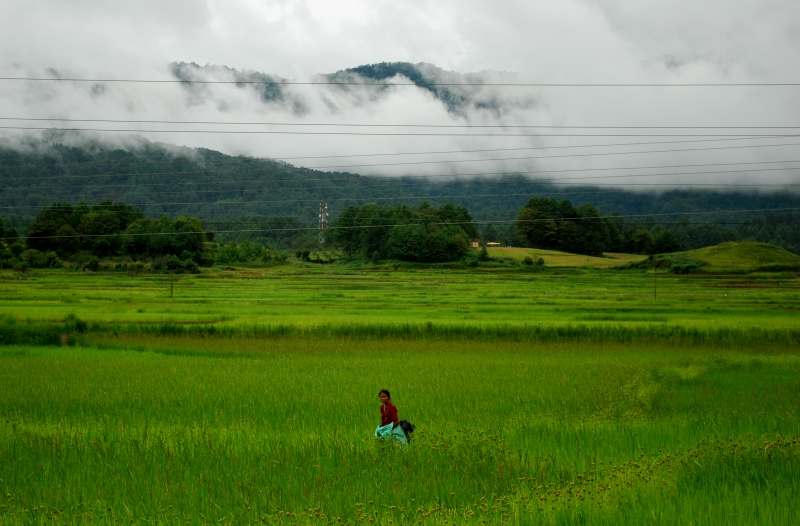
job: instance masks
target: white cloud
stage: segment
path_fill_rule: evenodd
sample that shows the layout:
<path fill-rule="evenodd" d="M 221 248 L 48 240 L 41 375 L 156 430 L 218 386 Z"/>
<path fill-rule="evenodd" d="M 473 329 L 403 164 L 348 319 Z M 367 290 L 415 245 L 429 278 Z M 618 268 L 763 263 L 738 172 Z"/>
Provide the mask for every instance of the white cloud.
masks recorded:
<path fill-rule="evenodd" d="M 387 61 L 426 62 L 461 72 L 490 70 L 514 72 L 520 82 L 796 82 L 800 55 L 800 2 L 785 0 L 756 1 L 560 0 L 487 2 L 483 0 L 411 0 L 403 2 L 380 0 L 224 0 L 155 2 L 5 0 L 0 6 L 1 76 L 42 76 L 52 67 L 64 77 L 168 78 L 171 61 L 222 65 L 303 80 L 357 65 Z M 510 109 L 501 115 L 474 109 L 455 115 L 426 91 L 399 87 L 380 97 L 346 95 L 325 87 L 295 86 L 289 91 L 304 104 L 304 113 L 279 104 L 265 104 L 254 90 L 216 85 L 205 90 L 206 96 L 194 99 L 179 85 L 108 84 L 104 85 L 0 82 L 0 116 L 133 119 L 317 122 L 327 123 L 524 124 L 623 126 L 797 125 L 800 112 L 796 88 L 493 88 L 492 95 Z M 272 157 L 521 147 L 525 146 L 641 142 L 634 137 L 508 138 L 233 135 L 141 133 L 154 140 Z M 508 162 L 370 168 L 361 172 L 386 174 L 515 170 L 587 168 L 772 160 L 800 158 L 799 149 L 785 147 Z M 779 182 L 796 181 L 796 171 L 708 175 L 703 180 L 722 183 L 730 180 Z M 659 179 L 676 183 L 696 181 L 699 177 L 673 176 Z M 554 150 L 529 153 L 536 156 L 569 153 Z M 440 160 L 448 156 L 423 156 L 405 160 Z M 155 125 L 138 125 L 138 129 L 154 129 Z"/>

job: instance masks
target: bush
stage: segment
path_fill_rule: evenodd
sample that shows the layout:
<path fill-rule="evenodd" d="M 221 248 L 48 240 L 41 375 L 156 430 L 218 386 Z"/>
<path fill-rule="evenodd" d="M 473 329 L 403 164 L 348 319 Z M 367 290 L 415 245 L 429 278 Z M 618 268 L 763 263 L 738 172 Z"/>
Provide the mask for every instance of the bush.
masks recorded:
<path fill-rule="evenodd" d="M 99 258 L 92 256 L 83 266 L 83 270 L 87 270 L 95 272 L 99 270 L 100 266 L 100 262 Z"/>
<path fill-rule="evenodd" d="M 9 263 L 14 271 L 21 272 L 25 272 L 28 268 L 27 263 L 16 258 L 12 258 Z"/>
<path fill-rule="evenodd" d="M 9 228 L 4 230 L 4 238 L 7 242 L 12 243 L 16 242 L 20 236 L 15 228 Z"/>
<path fill-rule="evenodd" d="M 177 272 L 175 271 L 183 272 L 183 265 L 180 259 L 177 256 L 172 255 L 154 260 L 152 264 L 152 270 L 155 272 L 160 273 Z"/>
<path fill-rule="evenodd" d="M 534 265 L 534 261 L 533 260 L 530 256 L 526 256 L 523 260 L 522 263 L 525 265 L 529 266 L 533 266 Z"/>
<path fill-rule="evenodd" d="M 182 271 L 185 273 L 189 273 L 193 274 L 199 272 L 198 266 L 192 259 L 187 259 L 182 262 Z"/>
<path fill-rule="evenodd" d="M 653 253 L 658 254 L 676 252 L 681 250 L 681 246 L 672 232 L 668 230 L 662 230 L 656 237 L 654 242 Z"/>
<path fill-rule="evenodd" d="M 86 332 L 88 327 L 88 323 L 78 318 L 76 314 L 70 313 L 65 317 L 64 321 L 66 328 L 74 332 L 82 333 Z"/>
<path fill-rule="evenodd" d="M 616 268 L 623 269 L 659 269 L 668 271 L 674 274 L 686 274 L 696 272 L 708 264 L 704 261 L 689 257 L 680 253 L 675 254 L 652 255 L 642 261 L 630 263 Z"/>
<path fill-rule="evenodd" d="M 61 262 L 56 253 L 51 251 L 44 253 L 34 249 L 29 249 L 20 254 L 19 259 L 25 263 L 29 268 L 59 268 L 62 266 Z"/>
<path fill-rule="evenodd" d="M 214 262 L 214 258 L 206 252 L 201 251 L 194 254 L 192 258 L 197 264 L 199 266 L 208 267 L 213 266 Z"/>
<path fill-rule="evenodd" d="M 9 250 L 13 255 L 15 257 L 19 258 L 19 257 L 24 250 L 25 252 L 25 246 L 19 242 L 15 242 L 10 245 Z"/>

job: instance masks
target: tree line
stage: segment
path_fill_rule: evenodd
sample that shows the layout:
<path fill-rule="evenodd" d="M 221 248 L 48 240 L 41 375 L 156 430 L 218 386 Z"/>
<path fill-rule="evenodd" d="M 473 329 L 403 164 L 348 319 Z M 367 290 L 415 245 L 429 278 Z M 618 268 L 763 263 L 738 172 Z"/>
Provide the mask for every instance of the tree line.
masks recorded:
<path fill-rule="evenodd" d="M 586 203 L 576 208 L 569 200 L 558 200 L 541 197 L 531 197 L 520 211 L 513 226 L 497 228 L 490 224 L 484 228 L 482 239 L 486 241 L 499 241 L 509 245 L 519 245 L 593 255 L 598 255 L 604 252 L 620 252 L 642 254 L 656 254 L 695 249 L 730 241 L 749 239 L 776 245 L 800 254 L 800 231 L 796 227 L 799 218 L 797 213 L 772 213 L 749 219 L 733 221 L 731 226 L 706 222 L 691 222 L 685 215 L 676 220 L 671 215 L 669 220 L 661 223 L 651 216 L 627 218 L 615 211 L 605 216 L 592 204 Z"/>
<path fill-rule="evenodd" d="M 65 202 L 57 202 L 43 208 L 29 228 L 26 241 L 28 247 L 41 251 L 54 251 L 62 257 L 69 257 L 82 250 L 100 258 L 113 255 L 124 254 L 137 257 L 157 257 L 187 253 L 193 255 L 202 252 L 207 236 L 200 219 L 187 215 L 171 218 L 164 216 L 154 219 L 146 217 L 141 209 L 121 202 L 103 201 L 91 206 L 83 202 L 72 204 Z"/>
<path fill-rule="evenodd" d="M 800 192 L 723 192 L 711 190 L 672 190 L 658 193 L 632 192 L 587 186 L 565 188 L 543 181 L 512 174 L 500 177 L 469 179 L 455 178 L 434 183 L 420 178 L 376 178 L 347 173 L 317 171 L 271 160 L 228 155 L 203 148 L 192 149 L 134 140 L 124 147 L 92 143 L 79 143 L 65 132 L 49 131 L 40 138 L 27 137 L 22 147 L 0 141 L 0 203 L 19 208 L 9 209 L 5 219 L 23 235 L 36 210 L 51 203 L 56 190 L 64 201 L 95 203 L 106 199 L 140 204 L 147 217 L 188 215 L 201 218 L 217 230 L 249 230 L 225 240 L 258 242 L 276 248 L 296 250 L 304 244 L 298 230 L 288 239 L 278 239 L 245 225 L 262 223 L 262 218 L 282 216 L 295 218 L 301 223 L 315 227 L 319 200 L 357 205 L 372 202 L 389 202 L 411 205 L 419 203 L 417 196 L 424 195 L 432 206 L 441 207 L 458 194 L 458 204 L 468 209 L 476 221 L 513 221 L 530 196 L 565 198 L 578 205 L 580 196 L 589 193 L 592 205 L 605 213 L 615 210 L 626 216 L 687 211 L 709 213 L 691 216 L 697 223 L 718 221 L 715 210 L 800 208 Z M 800 243 L 791 241 L 800 231 L 795 224 L 784 224 L 783 228 L 753 227 L 746 236 L 800 251 Z M 151 185 L 162 173 L 169 173 L 169 192 L 161 185 Z M 752 214 L 728 214 L 728 221 L 740 223 L 752 218 Z M 503 184 L 504 192 L 487 194 L 486 182 Z M 516 236 L 515 228 L 497 227 L 502 233 Z M 739 236 L 738 224 L 723 227 Z M 233 221 L 228 214 L 232 212 L 248 217 Z M 83 146 L 69 146 L 58 142 L 72 140 Z M 341 207 L 331 207 L 332 217 L 341 212 Z M 703 238 L 714 239 L 716 235 L 703 231 Z M 677 231 L 662 223 L 662 227 L 672 230 L 682 244 Z"/>
<path fill-rule="evenodd" d="M 372 204 L 347 207 L 331 225 L 335 228 L 329 229 L 331 240 L 350 256 L 357 256 L 374 259 L 396 259 L 405 261 L 430 263 L 454 261 L 464 256 L 470 248 L 470 240 L 478 236 L 471 216 L 465 208 L 448 203 L 438 208 L 424 202 L 417 207 L 401 205 L 391 207 Z"/>
<path fill-rule="evenodd" d="M 616 212 L 604 214 L 590 202 L 575 207 L 570 201 L 534 196 L 527 201 L 512 224 L 487 224 L 479 234 L 471 214 L 465 207 L 447 203 L 438 208 L 425 201 L 416 207 L 368 205 L 347 207 L 333 222 L 326 234 L 326 245 L 352 257 L 380 260 L 392 259 L 424 263 L 452 262 L 476 257 L 470 250 L 471 242 L 479 238 L 482 242 L 499 241 L 504 244 L 557 250 L 590 255 L 612 252 L 654 254 L 688 250 L 746 238 L 769 242 L 800 253 L 800 236 L 794 226 L 800 218 L 795 212 L 772 214 L 737 222 L 736 228 L 704 222 L 692 223 L 686 218 L 660 223 L 652 217 L 625 217 Z M 24 236 L 0 220 L 0 266 L 56 267 L 68 260 L 79 264 L 86 259 L 89 269 L 103 258 L 149 259 L 156 270 L 196 270 L 197 265 L 284 262 L 289 256 L 281 248 L 288 245 L 301 260 L 311 261 L 310 254 L 316 245 L 316 230 L 294 218 L 254 216 L 236 218 L 232 223 L 224 223 L 225 229 L 248 231 L 226 233 L 227 243 L 204 229 L 203 221 L 192 215 L 147 217 L 141 209 L 125 203 L 107 200 L 95 204 L 58 202 L 45 206 L 35 217 Z M 258 235 L 258 241 L 249 240 L 247 235 Z M 330 253 L 322 259 L 330 261 Z"/>

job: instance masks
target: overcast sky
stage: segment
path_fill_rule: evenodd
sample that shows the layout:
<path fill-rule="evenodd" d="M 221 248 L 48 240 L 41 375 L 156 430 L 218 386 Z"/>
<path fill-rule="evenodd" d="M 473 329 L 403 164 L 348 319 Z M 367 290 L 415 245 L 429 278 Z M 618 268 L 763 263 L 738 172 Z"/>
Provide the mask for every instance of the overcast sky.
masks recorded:
<path fill-rule="evenodd" d="M 67 77 L 170 79 L 170 63 L 184 61 L 258 71 L 300 81 L 354 66 L 387 61 L 426 62 L 454 72 L 509 72 L 517 82 L 568 83 L 675 83 L 800 82 L 800 2 L 793 0 L 670 0 L 501 1 L 449 0 L 423 1 L 343 0 L 71 1 L 4 0 L 0 5 L 0 76 L 48 76 L 54 70 Z M 0 117 L 208 120 L 385 124 L 506 124 L 602 126 L 800 126 L 800 87 L 686 88 L 492 88 L 481 94 L 507 103 L 502 114 L 473 110 L 454 115 L 426 91 L 399 86 L 378 97 L 343 95 L 321 86 L 297 86 L 290 90 L 307 108 L 300 114 L 285 106 L 263 103 L 254 90 L 215 85 L 195 98 L 179 85 L 108 84 L 103 86 L 0 81 Z M 560 137 L 475 138 L 449 137 L 258 136 L 141 133 L 151 140 L 214 148 L 228 153 L 283 157 L 535 147 L 709 139 L 705 137 Z M 358 168 L 364 174 L 472 173 L 517 170 L 525 171 L 800 160 L 800 150 L 797 145 L 775 147 L 451 164 Z M 413 161 L 555 155 L 734 145 L 800 143 L 800 137 L 662 146 L 533 150 L 525 152 L 435 155 L 388 158 L 384 161 Z M 653 177 L 646 180 L 674 183 L 797 182 L 797 170 Z M 296 160 L 295 165 L 320 166 L 366 161 Z M 708 134 L 715 130 L 648 130 L 649 133 Z M 715 132 L 769 134 L 776 129 L 720 130 Z M 645 133 L 641 130 L 608 130 L 615 134 Z M 154 125 L 125 125 L 129 128 L 154 129 Z M 574 133 L 606 133 L 598 130 L 570 130 Z M 747 165 L 717 170 L 748 169 Z"/>

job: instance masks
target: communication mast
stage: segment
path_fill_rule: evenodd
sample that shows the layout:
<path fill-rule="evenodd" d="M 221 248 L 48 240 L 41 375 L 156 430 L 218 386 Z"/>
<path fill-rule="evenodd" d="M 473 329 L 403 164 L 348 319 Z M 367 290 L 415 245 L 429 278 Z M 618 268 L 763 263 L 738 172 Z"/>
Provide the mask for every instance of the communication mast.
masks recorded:
<path fill-rule="evenodd" d="M 320 205 L 318 228 L 319 244 L 324 246 L 325 240 L 325 231 L 328 225 L 328 218 L 327 203 L 323 200 Z"/>

